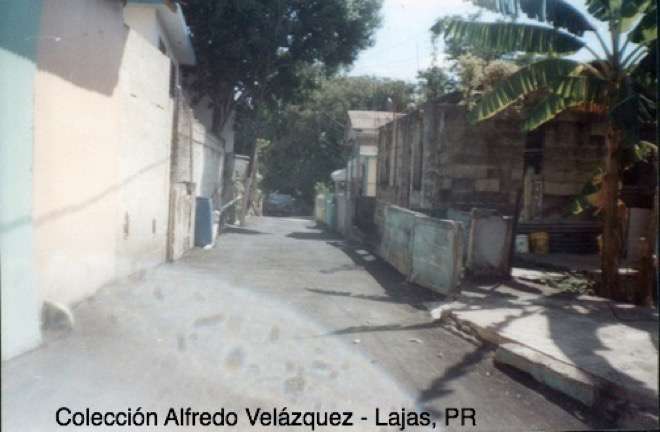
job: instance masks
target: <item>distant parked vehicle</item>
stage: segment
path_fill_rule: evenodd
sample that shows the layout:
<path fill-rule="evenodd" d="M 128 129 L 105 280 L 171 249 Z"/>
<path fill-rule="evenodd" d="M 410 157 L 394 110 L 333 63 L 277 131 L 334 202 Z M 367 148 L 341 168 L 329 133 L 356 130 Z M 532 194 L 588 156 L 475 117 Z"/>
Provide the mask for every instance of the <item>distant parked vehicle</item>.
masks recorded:
<path fill-rule="evenodd" d="M 264 201 L 263 206 L 263 214 L 266 216 L 282 216 L 305 215 L 310 212 L 306 205 L 298 199 L 288 194 L 283 194 L 274 192 L 276 193 L 270 193 Z"/>

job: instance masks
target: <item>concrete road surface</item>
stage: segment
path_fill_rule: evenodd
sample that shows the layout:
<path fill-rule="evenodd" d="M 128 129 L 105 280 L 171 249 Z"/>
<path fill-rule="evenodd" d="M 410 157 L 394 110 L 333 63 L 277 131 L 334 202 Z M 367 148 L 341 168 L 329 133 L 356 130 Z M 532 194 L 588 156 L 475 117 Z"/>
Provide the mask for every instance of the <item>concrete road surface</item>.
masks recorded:
<path fill-rule="evenodd" d="M 96 430 L 308 430 L 312 428 L 262 423 L 252 428 L 246 408 L 253 416 L 257 408 L 269 411 L 286 408 L 288 422 L 296 422 L 294 412 L 352 412 L 351 427 L 318 427 L 314 430 L 460 430 L 572 430 L 610 427 L 581 407 L 511 371 L 494 368 L 491 350 L 471 344 L 435 323 L 426 307 L 439 299 L 432 292 L 407 284 L 400 275 L 366 250 L 319 230 L 311 220 L 291 218 L 253 218 L 247 227 L 230 229 L 212 250 L 196 250 L 175 264 L 168 264 L 99 290 L 98 294 L 75 307 L 76 326 L 69 334 L 48 333 L 44 346 L 2 365 L 2 431 Z M 131 413 L 130 418 L 139 423 L 138 413 L 153 412 L 150 426 L 116 428 L 59 426 L 59 422 L 85 421 L 85 409 L 103 414 Z M 237 422 L 234 427 L 201 426 L 189 416 L 181 421 L 178 409 L 189 407 L 194 411 L 216 413 L 236 413 Z M 412 424 L 426 411 L 434 423 L 415 428 Z M 462 412 L 466 415 L 464 427 L 455 415 Z M 405 416 L 409 426 L 397 425 Z M 476 427 L 468 417 L 473 411 Z"/>

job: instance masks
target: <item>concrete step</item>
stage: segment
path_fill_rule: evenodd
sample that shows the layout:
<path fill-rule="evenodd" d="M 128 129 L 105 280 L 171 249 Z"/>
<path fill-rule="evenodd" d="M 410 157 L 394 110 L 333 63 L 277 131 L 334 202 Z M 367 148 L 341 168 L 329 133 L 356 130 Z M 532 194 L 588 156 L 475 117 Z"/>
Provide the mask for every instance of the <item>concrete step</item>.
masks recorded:
<path fill-rule="evenodd" d="M 619 427 L 658 428 L 658 395 L 638 392 L 579 368 L 503 336 L 493 329 L 481 326 L 474 322 L 459 318 L 450 307 L 441 307 L 433 311 L 434 318 L 442 320 L 470 340 L 497 346 L 494 361 L 499 364 L 507 365 L 528 374 L 541 383 L 599 412 L 606 412 L 620 420 Z"/>

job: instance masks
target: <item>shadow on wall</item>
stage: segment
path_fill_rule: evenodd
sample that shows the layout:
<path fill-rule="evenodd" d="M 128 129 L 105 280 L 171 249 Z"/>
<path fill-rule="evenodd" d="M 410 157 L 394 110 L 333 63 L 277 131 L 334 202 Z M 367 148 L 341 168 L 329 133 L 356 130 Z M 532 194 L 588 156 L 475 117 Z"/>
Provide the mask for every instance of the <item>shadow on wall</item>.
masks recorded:
<path fill-rule="evenodd" d="M 149 171 L 156 169 L 165 164 L 169 164 L 169 159 L 165 159 L 147 166 L 130 176 L 120 183 L 111 186 L 90 198 L 75 204 L 70 205 L 48 213 L 37 218 L 26 217 L 9 222 L 0 226 L 0 233 L 4 232 L 8 232 L 19 227 L 19 226 L 31 223 L 36 227 L 42 226 L 47 223 L 58 219 L 65 216 L 82 210 L 100 201 L 104 198 L 114 193 L 118 193 L 123 187 L 137 179 Z"/>
<path fill-rule="evenodd" d="M 37 56 L 37 66 L 39 70 L 50 73 L 70 82 L 75 86 L 106 95 L 112 95 L 118 83 L 120 69 L 128 34 L 128 29 L 123 22 L 122 2 L 106 0 L 44 0 L 43 5 L 40 34 L 33 36 L 38 39 Z"/>

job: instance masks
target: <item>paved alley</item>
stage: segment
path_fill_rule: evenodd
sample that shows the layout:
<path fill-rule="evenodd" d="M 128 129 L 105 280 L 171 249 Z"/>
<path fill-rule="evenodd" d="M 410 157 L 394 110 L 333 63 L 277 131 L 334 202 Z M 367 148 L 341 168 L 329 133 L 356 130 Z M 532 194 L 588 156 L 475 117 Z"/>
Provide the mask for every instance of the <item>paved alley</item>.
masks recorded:
<path fill-rule="evenodd" d="M 428 290 L 406 284 L 401 276 L 367 251 L 317 228 L 312 220 L 292 218 L 255 218 L 244 228 L 229 228 L 212 250 L 197 249 L 178 262 L 159 267 L 103 289 L 74 309 L 76 325 L 70 334 L 48 334 L 45 345 L 2 365 L 2 431 L 43 431 L 65 429 L 57 426 L 54 413 L 64 405 L 73 411 L 138 409 L 158 412 L 160 425 L 170 407 L 215 411 L 222 409 L 237 411 L 240 423 L 233 430 L 251 430 L 244 408 L 328 411 L 354 411 L 355 430 L 391 430 L 375 424 L 375 408 L 383 412 L 414 409 L 435 414 L 438 429 L 444 429 L 445 408 L 474 408 L 478 427 L 448 427 L 452 430 L 571 430 L 609 427 L 576 404 L 514 372 L 493 367 L 492 350 L 472 344 L 440 326 L 430 315 L 429 307 L 440 298 Z M 264 430 L 303 430 L 307 428 L 268 427 Z"/>

